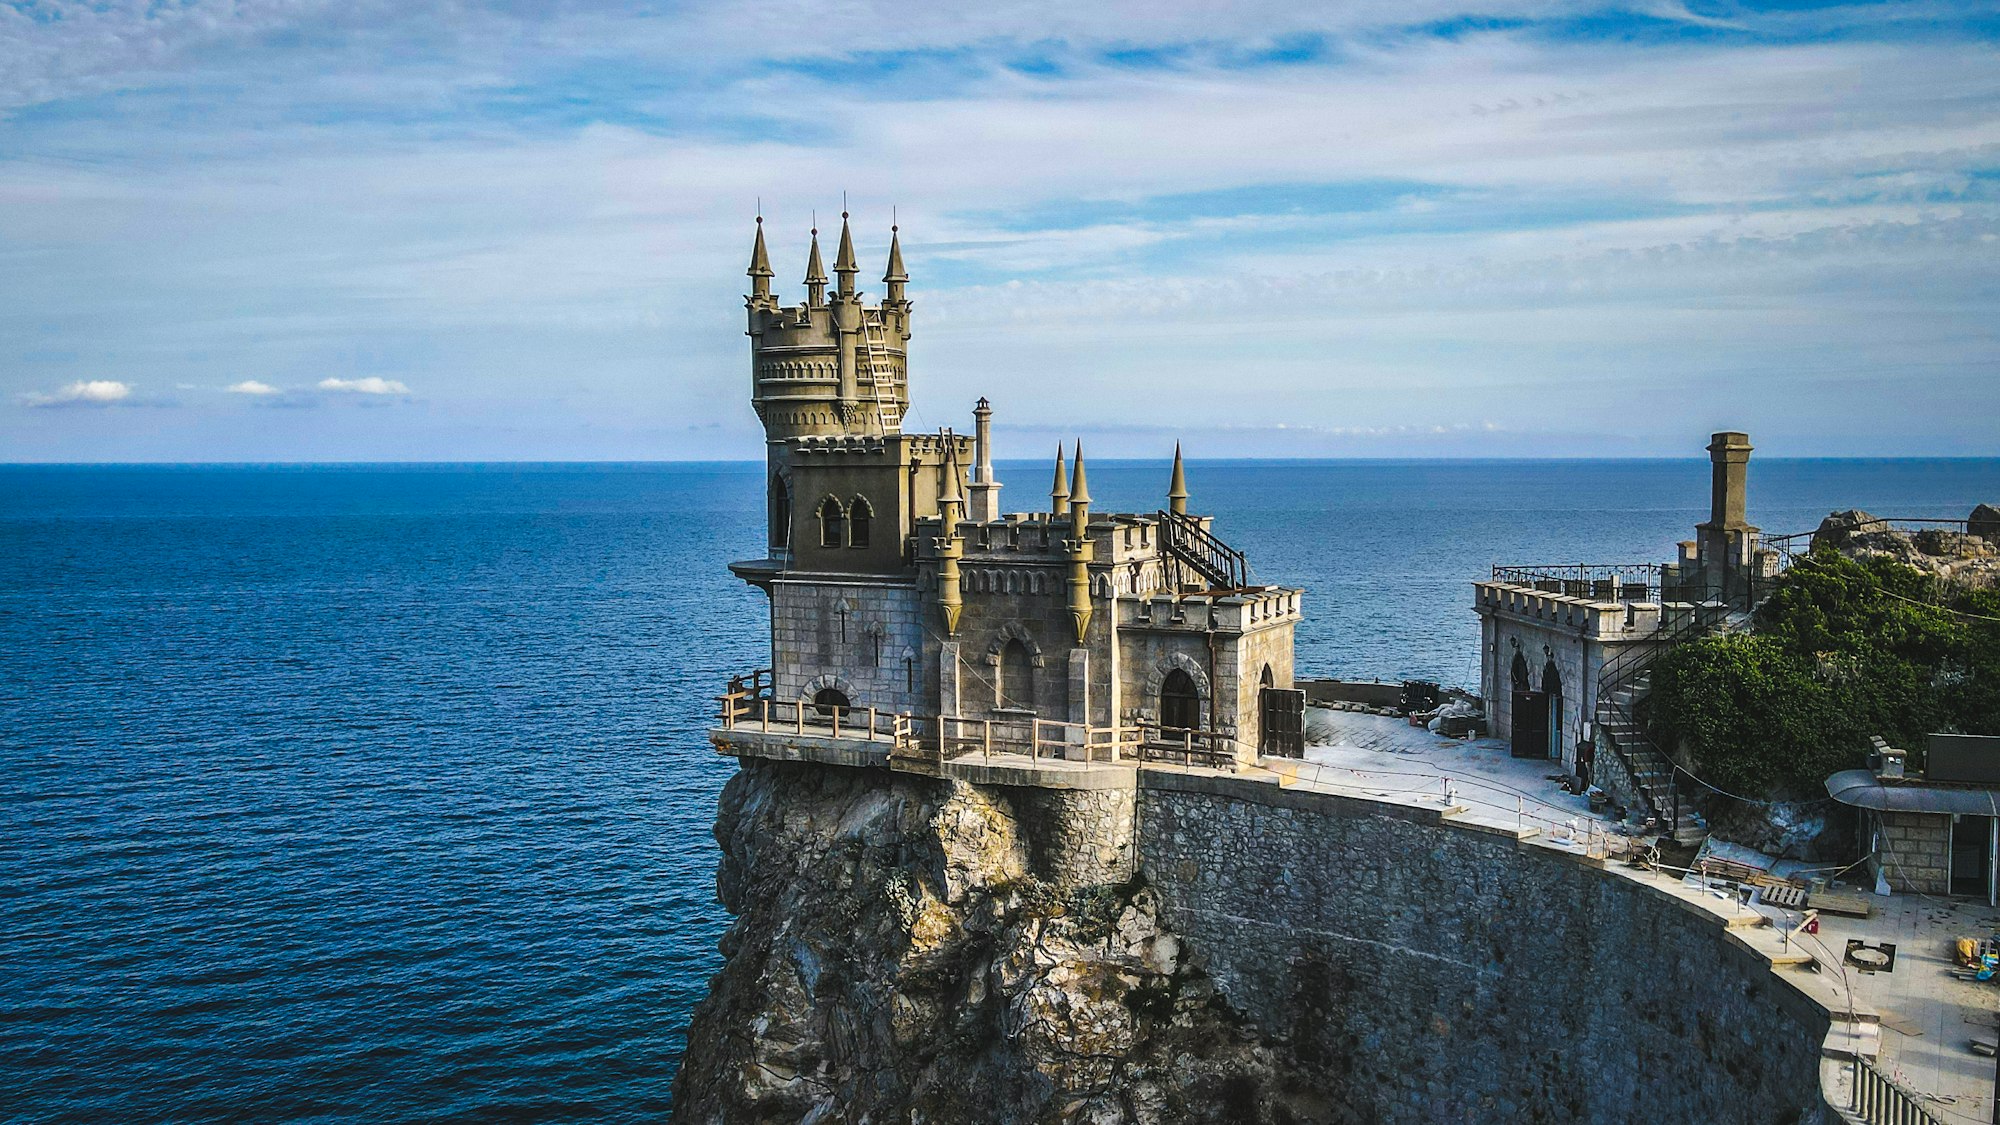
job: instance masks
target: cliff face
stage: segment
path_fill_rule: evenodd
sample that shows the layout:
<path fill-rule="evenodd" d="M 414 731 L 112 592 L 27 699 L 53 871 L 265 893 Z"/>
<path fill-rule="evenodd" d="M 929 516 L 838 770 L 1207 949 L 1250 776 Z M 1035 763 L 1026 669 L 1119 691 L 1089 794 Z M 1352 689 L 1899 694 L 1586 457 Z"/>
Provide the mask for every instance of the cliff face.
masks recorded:
<path fill-rule="evenodd" d="M 675 1121 L 691 1125 L 758 1122 L 1278 1122 L 1339 1119 L 1333 1110 L 1283 1088 L 1279 1057 L 1230 1011 L 1158 917 L 1156 895 L 1130 876 L 1131 793 L 1000 789 L 904 775 L 746 760 L 725 791 L 716 830 L 725 854 L 718 880 L 721 899 L 737 920 L 722 942 L 727 962 L 696 1014 L 675 1089 Z"/>

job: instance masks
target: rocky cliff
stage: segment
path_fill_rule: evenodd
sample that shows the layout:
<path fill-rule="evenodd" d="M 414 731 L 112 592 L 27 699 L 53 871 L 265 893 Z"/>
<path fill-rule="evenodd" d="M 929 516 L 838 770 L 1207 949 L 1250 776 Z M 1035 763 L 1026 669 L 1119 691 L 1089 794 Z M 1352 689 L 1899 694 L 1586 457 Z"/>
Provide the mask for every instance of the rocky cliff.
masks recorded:
<path fill-rule="evenodd" d="M 718 879 L 721 900 L 737 919 L 722 943 L 727 962 L 697 1012 L 675 1088 L 675 1121 L 684 1123 L 815 1122 L 1279 1122 L 1342 1119 L 1345 1115 L 1285 1086 L 1283 1058 L 1230 1010 L 1158 917 L 1156 894 L 1131 874 L 1131 791 L 1100 793 L 998 788 L 899 774 L 747 760 L 725 790 L 716 830 L 725 853 Z"/>

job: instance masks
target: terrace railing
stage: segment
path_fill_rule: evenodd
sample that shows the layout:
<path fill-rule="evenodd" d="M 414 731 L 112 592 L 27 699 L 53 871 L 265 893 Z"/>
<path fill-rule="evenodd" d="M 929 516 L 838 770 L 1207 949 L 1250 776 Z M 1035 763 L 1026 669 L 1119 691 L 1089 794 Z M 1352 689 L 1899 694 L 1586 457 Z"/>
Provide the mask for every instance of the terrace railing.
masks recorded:
<path fill-rule="evenodd" d="M 1628 563 L 1624 564 L 1566 564 L 1493 566 L 1491 572 L 1493 580 L 1545 592 L 1600 601 L 1655 602 L 1662 600 L 1662 567 L 1655 563 Z"/>
<path fill-rule="evenodd" d="M 1168 565 L 1170 587 L 1177 591 L 1185 586 L 1190 573 L 1203 579 L 1211 588 L 1229 590 L 1242 589 L 1250 585 L 1250 570 L 1245 555 L 1229 546 L 1204 528 L 1198 519 L 1162 510 L 1156 513 L 1161 538 L 1160 544 Z"/>
<path fill-rule="evenodd" d="M 774 699 L 769 669 L 731 678 L 728 690 L 719 697 L 721 729 L 886 743 L 893 757 L 940 762 L 970 756 L 1015 755 L 1038 759 L 1115 763 L 1168 762 L 1229 770 L 1237 760 L 1235 739 L 1210 731 L 1159 727 L 1145 722 L 1109 727 L 1040 718 L 1031 714 L 987 716 L 918 716 L 870 707 L 839 707 L 802 700 Z"/>

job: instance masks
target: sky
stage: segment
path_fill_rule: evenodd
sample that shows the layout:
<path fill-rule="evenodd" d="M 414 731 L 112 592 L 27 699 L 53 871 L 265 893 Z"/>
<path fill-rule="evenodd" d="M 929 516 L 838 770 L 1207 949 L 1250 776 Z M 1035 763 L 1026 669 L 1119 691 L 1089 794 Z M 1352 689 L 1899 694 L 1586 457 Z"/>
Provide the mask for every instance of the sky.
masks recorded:
<path fill-rule="evenodd" d="M 2000 5 L 1369 0 L 1343 4 L 829 0 L 636 6 L 360 0 L 0 1 L 0 461 L 645 460 L 761 458 L 741 305 L 754 216 L 762 209 L 782 300 L 799 299 L 809 227 L 834 232 L 845 199 L 871 296 L 897 220 L 915 299 L 912 428 L 969 427 L 973 399 L 992 398 L 1001 456 L 1031 456 L 1078 436 L 1099 456 L 1162 456 L 1180 439 L 1194 457 L 1698 456 L 1712 429 L 1747 429 L 1763 456 L 2000 456 Z"/>

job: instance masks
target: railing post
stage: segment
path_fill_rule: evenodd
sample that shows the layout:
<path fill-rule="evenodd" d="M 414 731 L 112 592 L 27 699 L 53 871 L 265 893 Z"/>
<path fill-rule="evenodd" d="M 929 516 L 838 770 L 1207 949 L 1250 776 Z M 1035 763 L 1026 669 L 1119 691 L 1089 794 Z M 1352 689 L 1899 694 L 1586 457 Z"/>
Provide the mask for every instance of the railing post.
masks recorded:
<path fill-rule="evenodd" d="M 992 721 L 990 718 L 983 721 L 983 757 L 990 762 L 992 751 Z"/>
<path fill-rule="evenodd" d="M 874 742 L 877 731 L 877 710 L 876 706 L 869 706 L 866 735 L 866 740 Z"/>
<path fill-rule="evenodd" d="M 796 734 L 803 735 L 803 723 L 804 705 L 798 701 L 794 701 L 793 704 L 795 712 Z"/>
<path fill-rule="evenodd" d="M 771 701 L 768 697 L 761 701 L 762 705 L 762 721 L 761 726 L 762 732 L 768 734 L 770 729 L 771 707 Z"/>
<path fill-rule="evenodd" d="M 831 725 L 831 737 L 838 739 L 840 735 L 840 717 L 843 709 L 838 706 L 831 706 L 829 710 Z"/>

